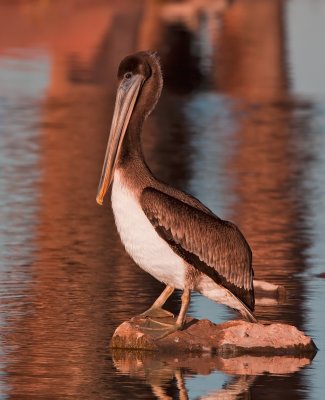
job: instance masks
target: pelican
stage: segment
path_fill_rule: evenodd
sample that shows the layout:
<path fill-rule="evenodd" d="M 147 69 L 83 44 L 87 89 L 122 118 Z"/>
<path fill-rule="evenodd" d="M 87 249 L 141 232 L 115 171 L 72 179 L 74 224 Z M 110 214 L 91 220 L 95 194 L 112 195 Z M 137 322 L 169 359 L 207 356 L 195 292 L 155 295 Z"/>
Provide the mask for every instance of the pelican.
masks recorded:
<path fill-rule="evenodd" d="M 142 314 L 155 323 L 157 319 L 173 315 L 162 307 L 175 289 L 183 289 L 180 312 L 173 324 L 160 323 L 165 335 L 183 328 L 190 301 L 191 291 L 197 291 L 208 298 L 237 310 L 249 321 L 256 322 L 254 315 L 254 299 L 252 257 L 252 252 L 243 235 L 235 224 L 221 219 L 197 199 L 156 179 L 145 162 L 141 146 L 141 132 L 143 124 L 156 105 L 161 93 L 163 84 L 162 74 L 158 56 L 152 52 L 139 52 L 122 59 L 118 69 L 118 86 L 114 111 L 110 133 L 96 200 L 101 205 L 108 189 L 112 183 L 111 200 L 115 221 L 121 240 L 130 256 L 141 268 L 166 285 L 165 289 L 149 309 Z"/>

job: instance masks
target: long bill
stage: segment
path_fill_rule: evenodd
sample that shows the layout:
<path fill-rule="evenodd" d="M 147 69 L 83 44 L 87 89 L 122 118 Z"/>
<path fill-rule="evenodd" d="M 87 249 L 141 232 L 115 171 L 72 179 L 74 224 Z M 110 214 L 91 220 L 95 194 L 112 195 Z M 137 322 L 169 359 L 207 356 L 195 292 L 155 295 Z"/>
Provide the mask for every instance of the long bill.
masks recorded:
<path fill-rule="evenodd" d="M 134 75 L 126 81 L 122 81 L 118 89 L 116 98 L 115 105 L 111 128 L 109 137 L 101 176 L 98 188 L 96 200 L 98 204 L 102 205 L 104 197 L 113 179 L 114 172 L 116 165 L 123 140 L 132 114 L 138 95 L 144 79 L 141 75 Z"/>

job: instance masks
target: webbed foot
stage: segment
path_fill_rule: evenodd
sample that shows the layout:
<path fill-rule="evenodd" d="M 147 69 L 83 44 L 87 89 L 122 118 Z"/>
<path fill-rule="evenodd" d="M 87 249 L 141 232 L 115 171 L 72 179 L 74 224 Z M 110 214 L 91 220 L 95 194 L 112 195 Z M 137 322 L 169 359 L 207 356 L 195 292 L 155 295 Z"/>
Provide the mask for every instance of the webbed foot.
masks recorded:
<path fill-rule="evenodd" d="M 141 329 L 145 331 L 152 336 L 157 340 L 164 338 L 170 334 L 182 329 L 184 325 L 189 304 L 190 300 L 190 289 L 185 288 L 181 298 L 182 300 L 181 309 L 177 319 L 172 321 L 174 323 L 161 322 L 151 318 L 152 317 L 156 318 L 169 317 L 172 315 L 174 317 L 170 312 L 165 310 L 160 307 L 160 304 L 155 304 L 148 310 L 141 315 L 145 316 L 145 320 L 141 327 Z M 157 312 L 159 316 L 157 317 Z"/>
<path fill-rule="evenodd" d="M 145 311 L 146 312 L 141 313 L 141 317 L 142 316 L 153 318 L 165 318 L 170 317 L 174 318 L 174 314 L 162 308 L 158 307 L 152 307 Z"/>
<path fill-rule="evenodd" d="M 141 329 L 147 333 L 152 336 L 157 340 L 161 339 L 169 335 L 170 334 L 182 329 L 183 325 L 184 324 L 176 323 L 165 323 L 148 318 L 143 326 L 141 326 Z"/>

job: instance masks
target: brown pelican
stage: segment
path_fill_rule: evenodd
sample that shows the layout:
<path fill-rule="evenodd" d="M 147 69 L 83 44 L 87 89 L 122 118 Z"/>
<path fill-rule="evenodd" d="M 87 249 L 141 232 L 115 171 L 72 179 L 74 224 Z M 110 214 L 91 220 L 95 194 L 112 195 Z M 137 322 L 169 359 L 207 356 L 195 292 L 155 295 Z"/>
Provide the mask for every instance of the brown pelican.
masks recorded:
<path fill-rule="evenodd" d="M 158 318 L 172 315 L 162 307 L 175 288 L 183 290 L 181 309 L 174 325 L 162 328 L 168 333 L 183 328 L 192 290 L 198 291 L 205 296 L 239 311 L 248 321 L 257 322 L 252 313 L 254 309 L 254 300 L 252 254 L 249 246 L 241 232 L 233 223 L 222 220 L 195 198 L 156 179 L 152 174 L 145 161 L 142 153 L 140 136 L 143 123 L 154 108 L 160 96 L 163 84 L 162 76 L 159 60 L 155 54 L 150 52 L 140 52 L 123 59 L 118 68 L 118 86 L 114 113 L 103 167 L 96 200 L 101 205 L 107 189 L 113 182 L 111 199 L 116 226 L 127 252 L 140 267 L 165 284 L 166 288 L 149 309 L 143 314 L 149 317 Z"/>

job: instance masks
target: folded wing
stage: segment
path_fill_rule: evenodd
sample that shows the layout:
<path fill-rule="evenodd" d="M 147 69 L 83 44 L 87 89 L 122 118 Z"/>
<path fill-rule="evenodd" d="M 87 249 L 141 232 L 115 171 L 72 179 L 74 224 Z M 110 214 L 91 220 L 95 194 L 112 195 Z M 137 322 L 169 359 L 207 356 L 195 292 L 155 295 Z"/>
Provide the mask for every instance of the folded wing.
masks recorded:
<path fill-rule="evenodd" d="M 145 214 L 152 224 L 159 235 L 168 243 L 171 248 L 187 262 L 208 276 L 218 284 L 224 286 L 240 299 L 250 310 L 254 311 L 254 301 L 252 255 L 250 248 L 244 237 L 236 225 L 200 210 L 173 197 L 153 188 L 146 188 L 141 195 L 141 205 Z"/>

